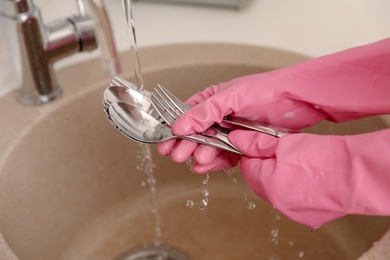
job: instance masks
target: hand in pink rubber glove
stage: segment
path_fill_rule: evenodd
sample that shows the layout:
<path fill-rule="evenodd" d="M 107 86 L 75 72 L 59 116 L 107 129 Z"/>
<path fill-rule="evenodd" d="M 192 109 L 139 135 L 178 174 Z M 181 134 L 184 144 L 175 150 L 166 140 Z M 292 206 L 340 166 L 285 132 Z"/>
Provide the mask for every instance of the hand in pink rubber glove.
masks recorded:
<path fill-rule="evenodd" d="M 348 214 L 386 215 L 390 215 L 390 162 L 388 158 L 390 153 L 390 129 L 366 134 L 347 136 L 323 136 L 308 134 L 293 134 L 279 139 L 274 137 L 250 131 L 237 130 L 230 133 L 229 138 L 236 147 L 243 152 L 246 156 L 241 159 L 240 166 L 244 178 L 252 190 L 286 216 L 295 221 L 311 227 L 317 228 L 327 222 Z"/>
<path fill-rule="evenodd" d="M 351 49 L 345 51 L 315 59 L 276 71 L 248 76 L 210 87 L 189 99 L 187 103 L 193 105 L 201 103 L 177 121 L 172 130 L 176 134 L 189 134 L 195 132 L 201 132 L 214 122 L 220 122 L 224 116 L 230 114 L 298 130 L 304 127 L 312 125 L 324 119 L 328 119 L 339 122 L 351 120 L 371 115 L 388 113 L 390 109 L 387 104 L 388 89 L 387 84 L 390 66 L 388 67 L 390 38 L 376 43 Z M 197 172 L 202 173 L 214 170 L 231 167 L 237 163 L 238 157 L 234 155 L 223 153 L 216 149 L 186 141 L 177 142 L 169 141 L 159 145 L 159 152 L 163 155 L 170 155 L 175 162 L 183 162 L 193 155 L 196 162 L 193 169 Z"/>
<path fill-rule="evenodd" d="M 379 42 L 315 59 L 276 71 L 239 78 L 207 89 L 193 96 L 188 102 L 197 105 L 177 120 L 172 129 L 173 134 L 184 135 L 203 131 L 215 122 L 221 122 L 224 117 L 229 114 L 297 130 L 314 124 L 324 119 L 339 122 L 353 120 L 372 115 L 390 113 L 390 38 Z M 245 178 L 250 186 L 261 196 L 290 218 L 307 225 L 317 227 L 325 222 L 349 213 L 370 214 L 390 214 L 390 202 L 386 204 L 378 198 L 388 198 L 390 194 L 390 184 L 389 175 L 385 173 L 390 165 L 383 156 L 389 152 L 387 131 L 349 137 L 323 136 L 296 134 L 278 139 L 252 132 L 234 131 L 228 137 L 245 155 L 241 160 L 241 167 Z M 240 158 L 235 155 L 196 145 L 190 147 L 183 142 L 171 147 L 171 152 L 177 154 L 182 153 L 189 157 L 192 151 L 197 164 L 193 169 L 201 173 L 211 170 L 227 168 L 235 165 Z M 209 154 L 201 153 L 202 149 L 208 149 Z"/>

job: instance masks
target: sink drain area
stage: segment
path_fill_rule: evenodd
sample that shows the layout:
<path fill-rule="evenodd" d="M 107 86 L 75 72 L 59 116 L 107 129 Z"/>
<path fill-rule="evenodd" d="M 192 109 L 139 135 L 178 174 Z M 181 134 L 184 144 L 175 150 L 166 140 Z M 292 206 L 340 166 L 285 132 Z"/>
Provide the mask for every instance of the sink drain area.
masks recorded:
<path fill-rule="evenodd" d="M 190 260 L 190 258 L 185 254 L 170 247 L 162 246 L 144 246 L 127 252 L 116 259 L 117 260 Z"/>

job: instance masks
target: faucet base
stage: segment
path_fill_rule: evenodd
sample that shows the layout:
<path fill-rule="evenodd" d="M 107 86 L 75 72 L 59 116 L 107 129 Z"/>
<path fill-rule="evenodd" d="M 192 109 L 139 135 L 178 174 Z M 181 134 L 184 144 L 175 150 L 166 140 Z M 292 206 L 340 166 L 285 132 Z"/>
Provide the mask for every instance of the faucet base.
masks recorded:
<path fill-rule="evenodd" d="M 55 62 L 76 53 L 95 50 L 100 43 L 103 52 L 104 62 L 108 64 L 107 68 L 112 69 L 111 73 L 115 75 L 120 71 L 119 60 L 114 42 L 113 35 L 103 0 L 76 0 L 79 7 L 79 14 L 64 18 L 57 19 L 47 24 L 43 22 L 39 8 L 33 4 L 33 0 L 0 0 L 0 26 L 10 51 L 17 81 L 20 87 L 18 98 L 22 103 L 31 105 L 46 103 L 61 95 L 61 90 L 56 82 L 55 71 L 53 67 Z M 84 4 L 88 6 L 91 17 L 86 13 Z"/>
<path fill-rule="evenodd" d="M 56 87 L 54 91 L 47 95 L 43 95 L 35 98 L 32 98 L 29 96 L 24 95 L 22 91 L 18 91 L 17 96 L 18 100 L 24 104 L 31 105 L 37 105 L 47 103 L 55 99 L 60 96 L 61 96 L 62 92 L 62 90 L 60 87 Z"/>

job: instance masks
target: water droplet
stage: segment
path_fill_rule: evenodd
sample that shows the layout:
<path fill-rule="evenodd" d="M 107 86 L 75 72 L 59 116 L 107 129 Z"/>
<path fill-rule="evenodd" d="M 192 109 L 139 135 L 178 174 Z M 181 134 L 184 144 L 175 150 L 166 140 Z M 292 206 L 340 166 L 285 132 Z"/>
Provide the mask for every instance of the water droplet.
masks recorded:
<path fill-rule="evenodd" d="M 147 179 L 147 183 L 150 185 L 155 185 L 156 183 L 156 179 L 154 177 L 150 177 Z"/>
<path fill-rule="evenodd" d="M 206 178 L 204 179 L 202 183 L 205 185 L 207 185 L 209 180 L 209 174 L 206 174 Z"/>
<path fill-rule="evenodd" d="M 288 112 L 284 114 L 283 117 L 287 119 L 294 119 L 295 118 L 295 114 L 292 112 Z"/>
<path fill-rule="evenodd" d="M 298 256 L 299 258 L 303 258 L 304 256 L 304 252 L 302 251 L 298 251 Z"/>
<path fill-rule="evenodd" d="M 143 134 L 143 138 L 147 141 L 157 141 L 162 139 L 163 137 L 163 135 L 157 130 L 153 128 L 149 129 L 147 129 Z"/>
<path fill-rule="evenodd" d="M 202 193 L 204 197 L 208 197 L 209 195 L 209 191 L 205 189 L 205 190 L 202 191 Z"/>
<path fill-rule="evenodd" d="M 278 237 L 279 232 L 278 228 L 273 228 L 275 229 L 272 229 L 270 233 L 272 237 Z"/>
<path fill-rule="evenodd" d="M 204 211 L 206 209 L 206 205 L 205 205 L 202 203 L 201 202 L 198 206 L 199 210 Z"/>
<path fill-rule="evenodd" d="M 187 200 L 186 205 L 188 208 L 192 208 L 193 207 L 195 203 L 191 200 Z"/>
<path fill-rule="evenodd" d="M 247 208 L 250 210 L 252 210 L 256 208 L 256 206 L 255 202 L 251 201 L 250 200 L 247 204 Z"/>
<path fill-rule="evenodd" d="M 146 187 L 147 186 L 147 182 L 143 181 L 141 183 L 141 187 Z"/>
<path fill-rule="evenodd" d="M 193 163 L 194 165 L 192 158 L 189 158 L 186 162 L 186 164 L 189 168 L 190 172 L 195 173 L 193 170 Z"/>
<path fill-rule="evenodd" d="M 162 233 L 161 227 L 156 227 L 155 230 L 155 235 L 159 237 L 161 237 Z"/>
<path fill-rule="evenodd" d="M 279 240 L 276 238 L 272 238 L 271 241 L 272 244 L 276 246 L 277 245 L 279 244 Z"/>
<path fill-rule="evenodd" d="M 272 221 L 273 223 L 277 223 L 280 219 L 281 217 L 281 213 L 277 212 L 279 211 L 273 210 L 272 209 L 271 213 L 273 216 Z"/>
<path fill-rule="evenodd" d="M 319 110 L 320 108 L 320 106 L 316 105 L 314 105 L 314 108 Z"/>
<path fill-rule="evenodd" d="M 208 200 L 209 199 L 205 198 L 201 201 L 201 205 L 202 204 L 205 206 L 209 205 L 208 204 Z"/>
<path fill-rule="evenodd" d="M 291 240 L 289 240 L 288 243 L 289 246 L 293 246 L 294 244 L 295 243 Z"/>
<path fill-rule="evenodd" d="M 245 202 L 247 201 L 247 194 L 243 192 L 239 192 L 238 194 L 241 199 Z"/>

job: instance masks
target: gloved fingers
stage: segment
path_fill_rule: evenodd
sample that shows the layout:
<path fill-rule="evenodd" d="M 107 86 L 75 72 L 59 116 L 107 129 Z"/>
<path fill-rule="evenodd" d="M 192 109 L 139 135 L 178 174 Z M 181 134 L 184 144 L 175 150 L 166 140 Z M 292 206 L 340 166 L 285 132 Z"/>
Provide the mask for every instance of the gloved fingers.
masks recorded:
<path fill-rule="evenodd" d="M 297 130 L 314 125 L 319 122 L 329 117 L 325 112 L 309 103 L 300 101 L 298 100 L 286 99 L 283 101 L 270 103 L 268 104 L 259 104 L 258 107 L 259 111 L 257 115 L 258 119 L 256 117 L 254 120 L 267 123 L 276 126 L 282 127 L 293 130 Z M 242 117 L 247 117 L 244 113 Z"/>
<path fill-rule="evenodd" d="M 174 147 L 172 149 L 170 154 L 171 158 L 174 162 L 181 163 L 186 162 L 193 154 L 195 150 L 198 146 L 199 144 L 195 142 L 188 140 L 183 139 L 176 142 Z"/>
<path fill-rule="evenodd" d="M 216 95 L 204 101 L 193 107 L 188 111 L 178 118 L 175 122 L 172 127 L 172 133 L 176 135 L 186 135 L 194 133 L 199 133 L 204 131 L 209 128 L 212 124 L 221 122 L 225 116 L 230 114 L 232 111 L 229 107 L 229 105 L 221 104 L 221 98 L 214 98 L 222 93 L 217 93 Z M 226 101 L 226 97 L 224 100 Z"/>
<path fill-rule="evenodd" d="M 193 170 L 195 173 L 202 174 L 208 173 L 213 171 L 229 169 L 236 166 L 241 156 L 237 154 L 229 152 L 222 151 L 219 155 L 214 158 L 213 160 L 206 164 L 200 164 L 195 162 L 193 166 Z"/>
<path fill-rule="evenodd" d="M 222 151 L 223 150 L 219 149 L 206 145 L 199 145 L 195 150 L 193 154 L 193 157 L 196 163 L 201 164 L 208 164 L 212 162 Z"/>
<path fill-rule="evenodd" d="M 235 130 L 230 132 L 228 136 L 229 139 L 236 148 L 242 152 L 245 156 L 253 158 L 268 158 L 275 157 L 276 150 L 278 143 L 280 139 L 276 137 L 254 131 L 246 130 Z M 285 136 L 281 138 L 286 138 Z"/>
<path fill-rule="evenodd" d="M 163 156 L 167 156 L 171 153 L 173 148 L 175 147 L 177 141 L 176 139 L 172 139 L 170 140 L 166 140 L 168 141 L 161 142 L 157 144 L 157 150 L 159 154 Z"/>
<path fill-rule="evenodd" d="M 335 202 L 336 204 L 342 201 L 338 196 L 342 196 L 342 192 L 335 190 L 332 196 L 328 198 L 328 193 L 320 191 L 315 197 L 311 197 L 313 193 L 311 190 L 311 185 L 317 186 L 326 185 L 326 184 L 307 182 L 305 180 L 308 175 L 306 174 L 301 175 L 297 172 L 289 173 L 287 170 L 281 171 L 276 168 L 278 163 L 274 158 L 264 160 L 255 158 L 244 158 L 241 159 L 240 164 L 243 178 L 251 189 L 260 197 L 272 205 L 273 207 L 292 220 L 312 228 L 318 228 L 325 223 L 346 215 L 346 213 L 341 210 L 336 206 L 331 205 Z M 336 186 L 328 185 L 330 190 Z M 331 179 L 333 176 L 329 176 Z"/>
<path fill-rule="evenodd" d="M 214 95 L 223 89 L 222 84 L 218 84 L 216 85 L 212 85 L 201 91 L 197 93 L 196 93 L 188 99 L 185 103 L 188 104 L 192 105 L 196 105 L 200 103 Z"/>
<path fill-rule="evenodd" d="M 188 160 L 192 155 L 195 161 L 195 162 L 201 165 L 207 165 L 213 162 L 218 155 L 223 151 L 219 149 L 206 145 L 199 144 L 188 140 L 177 140 L 173 139 L 171 140 L 165 141 L 158 144 L 158 151 L 160 155 L 166 156 L 170 155 L 173 161 L 180 163 Z M 208 167 L 202 167 L 205 169 Z"/>
<path fill-rule="evenodd" d="M 176 135 L 186 135 L 194 133 L 199 133 L 204 131 L 216 122 L 221 122 L 224 117 L 233 111 L 229 109 L 230 103 L 225 103 L 226 99 L 224 94 L 221 95 L 226 89 L 231 87 L 234 82 L 239 81 L 239 79 L 235 79 L 229 82 L 213 85 L 194 95 L 185 102 L 194 105 L 190 110 L 176 120 L 172 127 L 172 133 Z"/>
<path fill-rule="evenodd" d="M 296 100 L 293 100 L 282 97 L 275 97 L 271 95 L 260 94 L 253 90 L 254 93 L 248 93 L 248 88 L 240 87 L 230 88 L 219 92 L 195 106 L 178 118 L 172 127 L 172 132 L 176 135 L 185 135 L 203 132 L 213 124 L 222 122 L 225 116 L 232 115 L 269 124 L 294 130 L 298 130 L 315 124 L 324 119 L 328 118 L 328 115 L 323 111 L 308 103 Z"/>
<path fill-rule="evenodd" d="M 243 157 L 240 161 L 240 168 L 244 179 L 252 190 L 263 199 L 267 201 L 272 204 L 272 197 L 268 196 L 273 194 L 267 193 L 267 186 L 273 185 L 272 180 L 267 181 L 273 174 L 275 172 L 275 168 L 276 164 L 275 159 L 271 158 L 272 159 L 267 159 L 253 158 Z"/>

